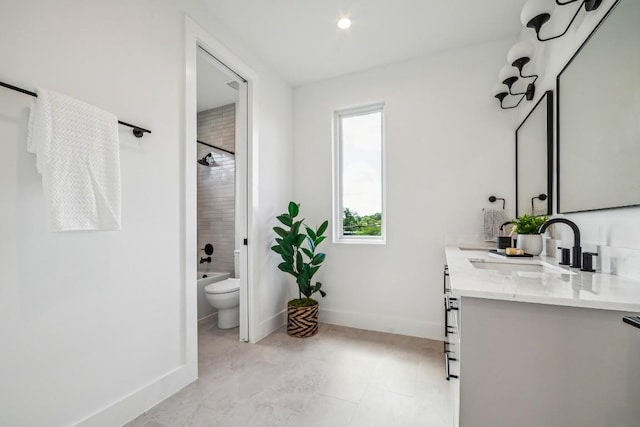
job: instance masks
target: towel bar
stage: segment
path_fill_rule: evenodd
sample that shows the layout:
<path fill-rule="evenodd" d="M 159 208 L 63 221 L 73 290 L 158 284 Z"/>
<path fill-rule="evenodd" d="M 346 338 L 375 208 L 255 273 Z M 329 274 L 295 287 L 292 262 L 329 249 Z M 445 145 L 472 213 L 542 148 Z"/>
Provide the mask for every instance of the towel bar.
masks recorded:
<path fill-rule="evenodd" d="M 118 123 L 125 126 L 132 128 L 132 132 L 135 137 L 140 138 L 146 133 L 151 133 L 151 131 L 147 129 L 119 120 Z M 0 86 L 34 97 L 38 97 L 37 93 L 9 84 L 0 81 Z"/>
<path fill-rule="evenodd" d="M 503 204 L 502 209 L 505 209 L 505 205 L 506 203 L 504 198 L 499 198 L 495 196 L 491 195 L 488 199 L 489 202 L 493 203 L 497 200 L 501 200 Z"/>

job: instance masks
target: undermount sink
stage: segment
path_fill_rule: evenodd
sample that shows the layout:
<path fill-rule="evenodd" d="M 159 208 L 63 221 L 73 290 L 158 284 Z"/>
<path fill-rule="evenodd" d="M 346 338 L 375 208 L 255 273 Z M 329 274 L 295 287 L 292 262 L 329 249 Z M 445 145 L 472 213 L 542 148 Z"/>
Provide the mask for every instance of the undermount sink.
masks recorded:
<path fill-rule="evenodd" d="M 492 261 L 481 259 L 469 259 L 470 263 L 477 269 L 494 270 L 507 273 L 514 272 L 532 272 L 554 274 L 576 274 L 568 269 L 561 268 L 541 261 L 535 261 L 526 263 L 510 262 L 504 262 Z"/>

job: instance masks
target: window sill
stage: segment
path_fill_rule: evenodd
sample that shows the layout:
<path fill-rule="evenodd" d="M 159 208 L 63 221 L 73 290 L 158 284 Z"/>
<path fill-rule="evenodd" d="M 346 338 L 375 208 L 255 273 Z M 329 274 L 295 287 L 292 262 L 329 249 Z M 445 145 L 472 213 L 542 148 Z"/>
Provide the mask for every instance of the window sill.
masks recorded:
<path fill-rule="evenodd" d="M 341 244 L 365 244 L 378 245 L 382 245 L 386 244 L 386 238 L 371 238 L 361 237 L 359 238 L 340 238 L 334 239 L 334 243 Z"/>

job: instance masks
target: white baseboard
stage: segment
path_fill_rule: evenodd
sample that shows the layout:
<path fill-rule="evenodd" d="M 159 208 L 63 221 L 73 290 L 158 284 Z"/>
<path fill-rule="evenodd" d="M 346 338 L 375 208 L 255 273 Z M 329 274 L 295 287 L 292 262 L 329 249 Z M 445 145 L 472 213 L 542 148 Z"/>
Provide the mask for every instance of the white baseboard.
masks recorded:
<path fill-rule="evenodd" d="M 251 342 L 256 343 L 272 333 L 281 327 L 286 323 L 286 309 L 283 309 L 282 311 L 259 323 L 256 333 L 251 335 L 253 335 Z"/>
<path fill-rule="evenodd" d="M 199 322 L 206 320 L 215 316 L 217 316 L 218 312 L 217 311 L 202 317 L 198 319 L 198 323 Z"/>
<path fill-rule="evenodd" d="M 110 404 L 106 407 L 75 423 L 76 426 L 89 427 L 97 427 L 123 425 L 130 421 L 177 392 L 197 379 L 197 369 L 191 369 L 186 365 L 182 365 L 174 370 L 158 378 L 145 386 L 118 400 Z"/>
<path fill-rule="evenodd" d="M 427 322 L 414 319 L 404 318 L 375 314 L 327 309 L 320 309 L 319 322 L 367 330 L 397 334 L 437 340 L 443 340 L 443 331 L 444 325 L 436 322 Z"/>

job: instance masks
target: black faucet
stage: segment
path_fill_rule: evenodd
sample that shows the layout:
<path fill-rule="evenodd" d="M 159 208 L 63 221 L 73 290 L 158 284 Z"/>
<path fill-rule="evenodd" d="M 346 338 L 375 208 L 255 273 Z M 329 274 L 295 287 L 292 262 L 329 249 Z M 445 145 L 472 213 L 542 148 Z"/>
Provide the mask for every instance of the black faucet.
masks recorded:
<path fill-rule="evenodd" d="M 200 261 L 200 263 L 205 263 L 203 262 L 211 263 L 212 260 L 210 256 L 209 257 L 203 258 L 201 256 Z"/>
<path fill-rule="evenodd" d="M 501 229 L 505 226 L 510 224 L 514 224 L 516 223 L 512 220 L 508 220 L 501 224 L 500 229 Z"/>
<path fill-rule="evenodd" d="M 567 219 L 563 218 L 553 218 L 544 223 L 539 229 L 539 233 L 543 234 L 549 226 L 555 223 L 563 223 L 569 225 L 573 231 L 574 235 L 574 244 L 572 250 L 572 262 L 571 267 L 577 268 L 581 268 L 581 253 L 582 251 L 580 243 L 580 232 L 578 226 L 573 222 Z"/>
<path fill-rule="evenodd" d="M 505 226 L 511 224 L 515 224 L 517 223 L 512 220 L 511 220 L 504 222 L 499 228 L 500 232 L 502 232 Z"/>

